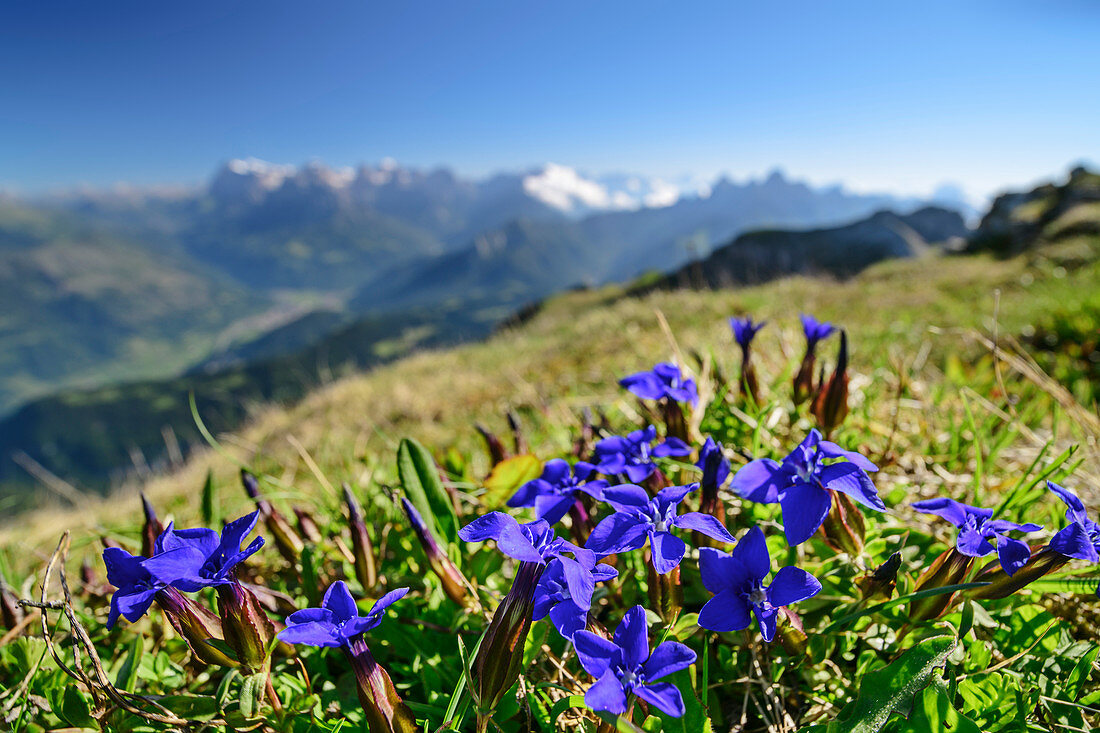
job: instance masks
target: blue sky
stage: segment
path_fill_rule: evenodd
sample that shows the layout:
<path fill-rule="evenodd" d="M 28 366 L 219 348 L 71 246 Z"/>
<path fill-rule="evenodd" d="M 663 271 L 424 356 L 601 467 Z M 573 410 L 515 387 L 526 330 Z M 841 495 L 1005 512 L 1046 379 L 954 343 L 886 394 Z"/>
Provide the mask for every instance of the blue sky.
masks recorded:
<path fill-rule="evenodd" d="M 858 190 L 928 191 L 939 182 L 953 180 L 975 195 L 1061 173 L 1076 160 L 1100 160 L 1100 2 L 941 2 L 546 2 L 230 2 L 51 2 L 5 3 L 0 19 L 0 187 L 31 191 L 82 184 L 198 182 L 226 158 L 253 156 L 281 163 L 319 159 L 337 166 L 388 158 L 416 166 L 447 165 L 472 176 L 556 162 L 594 173 L 620 171 L 665 176 L 757 176 L 776 166 L 817 183 L 841 181 Z"/>

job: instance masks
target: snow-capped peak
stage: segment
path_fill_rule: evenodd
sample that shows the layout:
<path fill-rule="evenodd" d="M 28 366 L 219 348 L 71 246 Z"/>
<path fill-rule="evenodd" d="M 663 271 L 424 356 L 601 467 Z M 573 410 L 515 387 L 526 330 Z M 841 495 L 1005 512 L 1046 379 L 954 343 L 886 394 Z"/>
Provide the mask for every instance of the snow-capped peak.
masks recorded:
<path fill-rule="evenodd" d="M 570 167 L 548 162 L 542 169 L 523 177 L 523 188 L 527 194 L 571 216 L 582 216 L 593 212 L 606 211 L 635 210 L 642 208 L 658 208 L 672 205 L 681 198 L 681 187 L 658 178 L 646 178 L 630 175 L 611 175 L 594 178 L 586 177 Z"/>

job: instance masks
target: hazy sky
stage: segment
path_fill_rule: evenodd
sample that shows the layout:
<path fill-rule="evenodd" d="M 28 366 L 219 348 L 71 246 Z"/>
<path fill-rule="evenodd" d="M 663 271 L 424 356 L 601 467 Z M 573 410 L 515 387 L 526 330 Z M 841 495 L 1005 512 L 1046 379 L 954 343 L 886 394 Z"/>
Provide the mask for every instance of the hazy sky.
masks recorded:
<path fill-rule="evenodd" d="M 923 193 L 942 181 L 955 181 L 974 195 L 1060 173 L 1073 161 L 1100 159 L 1100 2 L 1075 2 L 831 2 L 525 2 L 233 2 L 226 0 L 56 2 L 5 2 L 0 22 L 0 187 L 34 190 L 85 183 L 199 182 L 226 158 L 251 156 L 295 164 L 314 158 L 339 166 L 389 157 L 418 167 L 444 164 L 473 175 L 554 161 L 592 172 L 748 177 L 777 166 L 816 182 L 842 181 L 853 188 Z"/>

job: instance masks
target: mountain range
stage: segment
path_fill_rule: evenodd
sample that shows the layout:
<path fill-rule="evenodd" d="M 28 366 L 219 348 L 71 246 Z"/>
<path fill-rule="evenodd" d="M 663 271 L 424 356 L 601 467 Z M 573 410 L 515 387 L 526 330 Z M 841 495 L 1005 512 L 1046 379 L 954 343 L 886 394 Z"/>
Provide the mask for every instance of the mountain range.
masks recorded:
<path fill-rule="evenodd" d="M 415 349 L 484 335 L 516 309 L 567 288 L 628 281 L 646 272 L 672 272 L 751 229 L 799 230 L 846 225 L 886 209 L 906 215 L 927 202 L 811 186 L 775 172 L 760 181 L 671 182 L 632 176 L 589 177 L 559 165 L 472 180 L 443 169 L 416 170 L 390 163 L 340 170 L 313 163 L 297 167 L 234 159 L 223 166 L 202 187 L 89 191 L 31 199 L 0 197 L 0 286 L 5 309 L 0 328 L 0 438 L 0 482 L 21 482 L 27 476 L 8 459 L 17 450 L 49 470 L 87 485 L 103 486 L 110 475 L 169 453 L 162 428 L 170 427 L 185 446 L 197 437 L 186 398 L 191 391 L 215 429 L 231 427 L 246 416 L 249 404 L 274 399 L 295 399 L 334 370 L 372 366 Z M 952 237 L 963 221 L 954 214 Z"/>

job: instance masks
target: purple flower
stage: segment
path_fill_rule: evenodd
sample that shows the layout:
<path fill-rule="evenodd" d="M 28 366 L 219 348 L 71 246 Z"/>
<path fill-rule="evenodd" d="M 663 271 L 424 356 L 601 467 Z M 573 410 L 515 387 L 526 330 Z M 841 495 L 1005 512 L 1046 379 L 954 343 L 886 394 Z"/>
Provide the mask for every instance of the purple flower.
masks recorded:
<path fill-rule="evenodd" d="M 884 512 L 885 506 L 866 471 L 877 471 L 875 465 L 858 453 L 844 450 L 834 443 L 822 439 L 821 435 L 815 428 L 781 463 L 770 459 L 757 459 L 748 463 L 735 474 L 731 485 L 742 498 L 761 503 L 781 503 L 785 533 L 791 547 L 806 541 L 823 523 L 831 507 L 831 491 L 843 492 L 862 505 Z M 827 464 L 824 460 L 841 459 Z"/>
<path fill-rule="evenodd" d="M 166 587 L 165 583 L 152 576 L 145 566 L 146 557 L 135 556 L 117 547 L 109 547 L 103 551 L 103 559 L 106 569 L 108 581 L 117 588 L 112 596 L 107 628 L 112 630 L 120 615 L 133 624 L 146 613 L 160 590 Z"/>
<path fill-rule="evenodd" d="M 804 314 L 800 314 L 801 321 L 803 326 L 804 333 L 807 343 L 807 351 L 812 352 L 816 346 L 817 342 L 826 338 L 836 331 L 836 327 L 828 322 L 818 322 L 812 315 Z"/>
<path fill-rule="evenodd" d="M 1067 506 L 1066 517 L 1070 524 L 1058 532 L 1047 545 L 1052 549 L 1068 557 L 1076 558 L 1095 563 L 1100 562 L 1100 525 L 1089 519 L 1084 505 L 1080 498 L 1067 489 L 1048 481 L 1047 485 L 1049 489 L 1060 497 Z M 1100 596 L 1100 585 L 1096 592 Z"/>
<path fill-rule="evenodd" d="M 410 588 L 400 588 L 389 592 L 375 602 L 366 616 L 360 616 L 355 601 L 344 581 L 337 581 L 327 588 L 320 608 L 309 608 L 293 612 L 286 620 L 287 627 L 277 635 L 280 640 L 293 644 L 302 644 L 320 647 L 349 647 L 353 638 L 373 629 L 379 625 L 387 608 L 406 594 Z"/>
<path fill-rule="evenodd" d="M 539 580 L 534 593 L 533 620 L 537 621 L 549 615 L 552 623 L 563 637 L 571 639 L 576 632 L 585 628 L 595 583 L 610 580 L 618 576 L 618 570 L 606 564 L 596 564 L 590 574 L 592 585 L 574 583 L 572 589 L 568 582 L 565 564 L 561 562 L 561 558 L 555 558 L 548 565 Z"/>
<path fill-rule="evenodd" d="M 626 436 L 614 436 L 602 439 L 596 444 L 594 461 L 599 472 L 607 476 L 625 474 L 627 480 L 633 483 L 639 483 L 646 480 L 656 468 L 653 458 L 658 457 L 687 456 L 691 451 L 690 447 L 680 439 L 670 437 L 663 443 L 653 446 L 654 441 L 658 438 L 655 426 L 649 426 L 632 432 Z"/>
<path fill-rule="evenodd" d="M 753 527 L 729 554 L 710 548 L 700 549 L 700 569 L 703 585 L 715 596 L 701 608 L 698 621 L 700 627 L 719 632 L 741 630 L 749 627 L 754 614 L 764 641 L 770 642 L 775 634 L 779 608 L 814 596 L 822 589 L 820 582 L 804 570 L 791 566 L 780 568 L 770 585 L 765 585 L 763 581 L 770 571 L 771 564 L 763 532 L 759 527 Z"/>
<path fill-rule="evenodd" d="M 747 349 L 749 345 L 757 333 L 766 325 L 767 321 L 762 321 L 758 323 L 754 323 L 751 317 L 738 318 L 733 316 L 729 321 L 735 340 L 743 349 Z"/>
<path fill-rule="evenodd" d="M 695 464 L 703 473 L 700 483 L 705 494 L 709 489 L 715 492 L 724 484 L 730 473 L 730 468 L 720 445 L 709 436 L 700 451 L 699 461 Z"/>
<path fill-rule="evenodd" d="M 663 488 L 652 500 L 644 489 L 638 486 L 626 484 L 608 488 L 604 492 L 604 500 L 617 511 L 603 520 L 595 527 L 586 544 L 587 548 L 602 555 L 631 551 L 644 547 L 647 537 L 650 542 L 652 559 L 655 570 L 663 575 L 679 565 L 686 551 L 686 543 L 669 530 L 676 528 L 693 530 L 718 540 L 732 543 L 735 539 L 715 517 L 699 512 L 689 512 L 677 516 L 677 507 L 686 495 L 698 488 L 698 484 Z"/>
<path fill-rule="evenodd" d="M 240 545 L 256 524 L 259 512 L 257 511 L 226 524 L 220 535 L 215 531 L 204 528 L 175 530 L 172 523 L 157 540 L 157 553 L 146 561 L 145 566 L 155 578 L 186 592 L 194 592 L 206 587 L 226 585 L 235 583 L 234 572 L 235 566 L 259 550 L 264 545 L 264 538 L 257 537 L 243 551 Z"/>
<path fill-rule="evenodd" d="M 650 654 L 645 612 L 641 606 L 635 606 L 627 611 L 610 641 L 587 630 L 580 630 L 572 637 L 579 661 L 586 671 L 597 680 L 585 693 L 585 703 L 589 708 L 618 715 L 627 712 L 629 694 L 634 694 L 667 715 L 678 717 L 684 716 L 685 708 L 680 691 L 670 682 L 656 682 L 663 677 L 688 668 L 696 661 L 696 653 L 679 642 L 666 641 L 658 646 Z"/>
<path fill-rule="evenodd" d="M 506 555 L 523 562 L 535 563 L 545 568 L 553 560 L 558 560 L 567 586 L 574 601 L 583 608 L 588 608 L 595 583 L 593 572 L 596 565 L 596 554 L 591 550 L 579 547 L 555 534 L 551 526 L 543 519 L 520 525 L 512 516 L 499 512 L 490 512 L 460 529 L 459 536 L 466 542 L 480 542 L 494 538 L 499 550 Z M 567 557 L 565 553 L 573 554 L 574 558 Z"/>
<path fill-rule="evenodd" d="M 630 375 L 620 380 L 618 384 L 642 399 L 659 400 L 666 398 L 674 402 L 688 402 L 694 406 L 698 401 L 698 394 L 695 382 L 689 378 L 684 378 L 679 367 L 671 363 L 663 362 L 655 365 L 652 370 Z"/>
<path fill-rule="evenodd" d="M 1022 541 L 1008 537 L 1006 533 L 1013 530 L 1032 532 L 1042 529 L 1040 525 L 1028 523 L 1022 524 L 992 518 L 993 510 L 968 505 L 943 497 L 913 503 L 912 507 L 918 511 L 935 515 L 947 520 L 959 529 L 956 544 L 957 550 L 964 555 L 971 557 L 983 557 L 995 551 L 1006 574 L 1011 575 L 1025 565 L 1030 557 L 1030 547 Z"/>
<path fill-rule="evenodd" d="M 571 470 L 568 462 L 562 459 L 553 459 L 546 462 L 540 477 L 522 485 L 506 504 L 511 507 L 523 507 L 534 506 L 539 519 L 543 519 L 553 525 L 563 518 L 577 499 L 577 492 L 584 492 L 595 498 L 600 500 L 602 490 L 608 486 L 608 481 L 591 478 L 598 472 L 594 465 L 582 461 L 577 463 Z"/>

